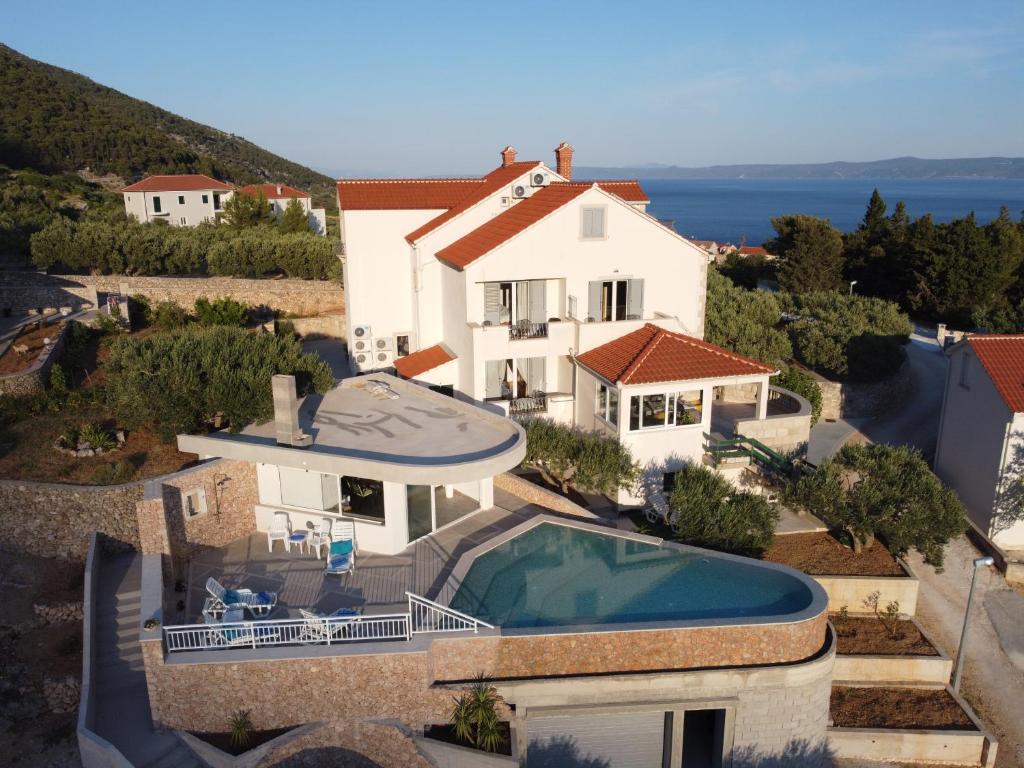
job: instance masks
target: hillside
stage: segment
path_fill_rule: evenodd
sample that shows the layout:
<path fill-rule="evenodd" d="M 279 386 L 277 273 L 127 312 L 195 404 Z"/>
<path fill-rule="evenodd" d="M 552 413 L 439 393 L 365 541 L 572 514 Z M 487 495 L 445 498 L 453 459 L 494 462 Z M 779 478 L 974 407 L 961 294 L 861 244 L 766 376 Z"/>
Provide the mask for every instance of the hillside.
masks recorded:
<path fill-rule="evenodd" d="M 203 173 L 236 183 L 278 181 L 311 191 L 317 204 L 334 210 L 334 184 L 330 178 L 272 153 L 240 137 L 192 121 L 99 84 L 79 74 L 36 61 L 0 43 L 0 164 L 14 169 L 31 168 L 49 174 L 87 170 L 99 175 L 114 174 L 129 182 L 151 173 Z"/>
<path fill-rule="evenodd" d="M 911 157 L 903 157 L 885 160 L 862 162 L 836 162 L 809 164 L 750 164 L 697 167 L 684 167 L 668 165 L 645 165 L 629 167 L 579 167 L 575 173 L 582 178 L 616 178 L 667 179 L 704 178 L 715 179 L 758 178 L 804 178 L 927 179 L 931 178 L 1024 179 L 1024 158 L 988 157 L 984 158 L 926 159 Z"/>

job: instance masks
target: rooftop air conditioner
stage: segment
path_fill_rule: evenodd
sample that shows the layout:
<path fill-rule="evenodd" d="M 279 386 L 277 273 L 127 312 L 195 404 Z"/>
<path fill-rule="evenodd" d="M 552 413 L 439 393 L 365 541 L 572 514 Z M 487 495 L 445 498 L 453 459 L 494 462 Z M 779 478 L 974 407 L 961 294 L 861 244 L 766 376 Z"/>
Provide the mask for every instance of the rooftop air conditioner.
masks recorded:
<path fill-rule="evenodd" d="M 393 365 L 394 357 L 392 350 L 377 350 L 374 354 L 374 360 L 373 365 L 378 368 L 383 367 L 388 367 Z"/>
<path fill-rule="evenodd" d="M 520 199 L 528 197 L 532 192 L 531 187 L 524 183 L 519 182 L 513 185 L 511 189 L 513 198 Z"/>
<path fill-rule="evenodd" d="M 379 351 L 380 350 L 389 350 L 393 349 L 391 337 L 382 337 L 374 340 L 374 349 Z"/>
<path fill-rule="evenodd" d="M 367 325 L 362 325 L 360 326 L 354 326 L 353 331 L 353 337 L 356 339 L 368 339 L 371 335 L 371 327 Z"/>
<path fill-rule="evenodd" d="M 362 339 L 356 338 L 353 343 L 353 348 L 354 352 L 371 352 L 373 345 L 373 340 L 368 337 Z"/>
<path fill-rule="evenodd" d="M 367 365 L 371 356 L 367 353 L 355 354 L 355 361 L 361 368 Z"/>
<path fill-rule="evenodd" d="M 549 185 L 551 180 L 549 174 L 542 171 L 535 171 L 531 173 L 530 182 L 533 187 L 541 187 Z"/>

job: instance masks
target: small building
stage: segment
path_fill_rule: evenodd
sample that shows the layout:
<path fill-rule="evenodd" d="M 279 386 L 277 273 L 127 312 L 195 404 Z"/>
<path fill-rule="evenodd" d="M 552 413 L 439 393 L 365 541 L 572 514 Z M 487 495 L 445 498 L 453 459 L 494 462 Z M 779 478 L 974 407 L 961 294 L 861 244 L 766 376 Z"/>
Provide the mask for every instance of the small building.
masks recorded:
<path fill-rule="evenodd" d="M 327 235 L 325 208 L 313 208 L 311 194 L 287 185 L 275 183 L 265 183 L 256 185 L 248 185 L 238 189 L 239 193 L 255 197 L 261 192 L 268 203 L 271 213 L 279 220 L 292 200 L 297 200 L 302 206 L 307 215 L 310 228 L 314 233 L 323 236 Z"/>
<path fill-rule="evenodd" d="M 161 221 L 174 226 L 194 226 L 207 222 L 215 222 L 224 205 L 234 192 L 232 185 L 202 174 L 186 174 L 182 175 L 159 175 L 149 176 L 122 189 L 126 214 L 141 222 L 146 223 Z"/>
<path fill-rule="evenodd" d="M 939 477 L 957 492 L 967 509 L 971 522 L 986 536 L 1003 550 L 1024 550 L 1024 353 L 1024 335 L 970 335 L 948 349 L 949 362 L 934 467 Z"/>

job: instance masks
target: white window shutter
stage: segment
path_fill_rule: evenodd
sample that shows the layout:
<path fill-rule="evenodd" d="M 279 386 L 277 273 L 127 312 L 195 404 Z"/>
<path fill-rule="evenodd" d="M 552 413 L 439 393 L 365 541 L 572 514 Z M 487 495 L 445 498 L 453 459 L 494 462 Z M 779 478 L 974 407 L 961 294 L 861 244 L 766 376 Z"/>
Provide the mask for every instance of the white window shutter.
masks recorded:
<path fill-rule="evenodd" d="M 591 281 L 589 284 L 588 320 L 598 321 L 601 317 L 601 301 L 602 281 Z"/>
<path fill-rule="evenodd" d="M 643 319 L 643 303 L 644 279 L 629 279 L 627 299 L 627 319 Z"/>

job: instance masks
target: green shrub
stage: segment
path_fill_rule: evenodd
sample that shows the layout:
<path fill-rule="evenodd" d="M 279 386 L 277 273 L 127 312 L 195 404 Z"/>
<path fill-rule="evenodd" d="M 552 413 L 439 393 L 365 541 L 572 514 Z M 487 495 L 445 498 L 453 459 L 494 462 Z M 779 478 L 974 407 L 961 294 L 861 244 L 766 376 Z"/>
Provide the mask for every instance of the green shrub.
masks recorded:
<path fill-rule="evenodd" d="M 58 363 L 54 363 L 50 368 L 49 377 L 49 394 L 51 398 L 58 400 L 62 400 L 68 395 L 68 383 L 67 376 L 62 366 Z"/>
<path fill-rule="evenodd" d="M 129 427 L 151 423 L 161 438 L 170 441 L 176 434 L 195 432 L 208 427 L 226 427 L 237 432 L 250 423 L 264 421 L 272 417 L 271 377 L 275 374 L 296 374 L 299 393 L 325 392 L 335 384 L 329 366 L 316 354 L 304 354 L 297 340 L 266 334 L 251 334 L 240 328 L 190 326 L 176 331 L 144 337 L 122 336 L 113 341 L 107 363 L 107 400 L 120 424 Z"/>
<path fill-rule="evenodd" d="M 97 485 L 120 485 L 131 481 L 135 474 L 136 470 L 135 466 L 126 460 L 120 460 L 116 462 L 102 465 L 95 470 L 92 477 L 93 483 Z"/>
<path fill-rule="evenodd" d="M 167 331 L 175 330 L 184 327 L 189 321 L 188 313 L 174 301 L 164 301 L 155 305 L 151 310 L 148 317 L 148 323 L 162 330 Z"/>
<path fill-rule="evenodd" d="M 251 742 L 251 738 L 254 728 L 249 710 L 239 710 L 230 715 L 228 722 L 231 743 L 236 749 L 243 750 L 247 749 Z"/>
<path fill-rule="evenodd" d="M 129 299 L 128 303 L 130 324 L 132 328 L 139 328 L 149 323 L 149 318 L 152 311 L 151 303 L 147 297 L 141 294 L 134 294 Z"/>
<path fill-rule="evenodd" d="M 675 483 L 668 502 L 676 523 L 676 535 L 683 543 L 749 556 L 759 556 L 771 543 L 779 517 L 778 511 L 762 497 L 746 491 L 738 491 L 720 474 L 702 465 L 687 464 L 675 474 Z"/>
<path fill-rule="evenodd" d="M 808 373 L 795 366 L 785 366 L 779 374 L 770 380 L 773 385 L 789 390 L 802 396 L 810 402 L 812 411 L 811 426 L 818 422 L 822 409 L 822 394 L 821 389 L 816 380 Z"/>
<path fill-rule="evenodd" d="M 792 356 L 792 347 L 785 331 L 780 328 L 781 310 L 777 295 L 761 291 L 747 290 L 737 286 L 713 269 L 708 269 L 705 339 L 709 342 L 768 364 L 776 364 Z"/>
<path fill-rule="evenodd" d="M 614 438 L 595 432 L 586 432 L 543 418 L 533 418 L 524 423 L 527 439 L 527 450 L 524 462 L 538 470 L 547 482 L 560 488 L 567 494 L 570 484 L 578 490 L 597 492 L 612 495 L 620 489 L 629 489 L 635 486 L 640 471 L 628 447 Z"/>
<path fill-rule="evenodd" d="M 116 446 L 116 441 L 109 431 L 104 428 L 99 424 L 89 423 L 82 426 L 78 432 L 79 441 L 87 444 L 94 449 L 110 450 Z"/>
<path fill-rule="evenodd" d="M 194 306 L 195 315 L 199 323 L 204 326 L 222 325 L 238 327 L 246 325 L 248 318 L 248 310 L 246 305 L 227 297 L 222 298 L 211 301 L 204 297 L 200 297 L 195 301 Z"/>
<path fill-rule="evenodd" d="M 455 699 L 450 718 L 455 734 L 458 739 L 483 751 L 494 752 L 501 746 L 503 739 L 499 726 L 498 706 L 503 700 L 494 687 L 481 674 L 469 689 Z"/>

